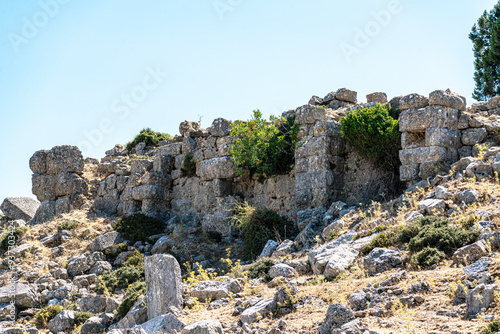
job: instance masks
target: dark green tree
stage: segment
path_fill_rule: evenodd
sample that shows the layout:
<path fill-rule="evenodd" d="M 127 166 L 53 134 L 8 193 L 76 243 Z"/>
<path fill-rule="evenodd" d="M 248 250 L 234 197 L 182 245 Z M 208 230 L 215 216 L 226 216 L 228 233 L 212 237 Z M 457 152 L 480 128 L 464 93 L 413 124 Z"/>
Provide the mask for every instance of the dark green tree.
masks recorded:
<path fill-rule="evenodd" d="M 476 84 L 473 95 L 474 99 L 483 101 L 495 96 L 500 95 L 500 0 L 491 11 L 485 11 L 473 27 L 469 37 L 473 44 L 473 49 L 475 60 L 474 65 L 475 69 L 474 78 Z"/>

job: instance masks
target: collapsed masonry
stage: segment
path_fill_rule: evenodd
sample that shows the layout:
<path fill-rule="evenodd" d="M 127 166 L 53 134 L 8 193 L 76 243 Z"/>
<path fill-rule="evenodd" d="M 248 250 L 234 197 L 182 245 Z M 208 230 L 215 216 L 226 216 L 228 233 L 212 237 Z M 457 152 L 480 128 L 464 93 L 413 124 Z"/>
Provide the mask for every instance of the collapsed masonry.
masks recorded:
<path fill-rule="evenodd" d="M 142 143 L 130 153 L 120 145 L 107 152 L 100 162 L 94 159 L 84 159 L 78 148 L 69 146 L 58 146 L 49 151 L 37 151 L 29 162 L 33 173 L 33 192 L 42 203 L 33 222 L 38 222 L 73 209 L 90 208 L 97 212 L 115 215 L 127 215 L 139 212 L 162 219 L 167 219 L 174 215 L 198 216 L 204 231 L 216 231 L 227 237 L 233 232 L 229 221 L 230 211 L 238 201 L 246 201 L 255 206 L 270 208 L 300 222 L 328 208 L 332 202 L 340 200 L 354 204 L 365 201 L 378 199 L 389 192 L 395 175 L 376 168 L 368 161 L 358 156 L 341 136 L 339 120 L 350 111 L 387 102 L 386 93 L 375 93 L 367 95 L 367 103 L 358 103 L 356 92 L 346 89 L 340 89 L 322 98 L 314 96 L 307 105 L 283 113 L 283 117 L 295 116 L 295 120 L 302 126 L 299 136 L 301 146 L 296 150 L 294 170 L 290 174 L 260 179 L 246 179 L 237 177 L 230 155 L 233 139 L 230 135 L 230 122 L 222 118 L 216 119 L 209 128 L 203 130 L 197 122 L 182 122 L 179 128 L 180 134 L 171 140 L 161 142 L 159 147 L 147 147 Z M 494 98 L 488 102 L 475 103 L 467 110 L 465 98 L 449 91 L 434 91 L 429 97 L 413 94 L 394 98 L 388 103 L 401 112 L 400 121 L 402 141 L 400 178 L 410 186 L 419 180 L 432 177 L 441 171 L 445 171 L 461 157 L 477 154 L 480 143 L 492 146 L 500 128 L 500 121 L 495 120 L 500 110 L 500 98 Z M 192 172 L 184 162 L 188 153 L 197 167 Z"/>

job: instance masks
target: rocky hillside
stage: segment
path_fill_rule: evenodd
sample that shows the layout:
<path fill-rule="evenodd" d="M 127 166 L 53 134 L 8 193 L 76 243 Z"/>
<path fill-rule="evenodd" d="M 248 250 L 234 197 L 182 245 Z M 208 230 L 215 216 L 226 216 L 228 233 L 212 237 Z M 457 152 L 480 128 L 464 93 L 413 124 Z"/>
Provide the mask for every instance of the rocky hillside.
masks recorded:
<path fill-rule="evenodd" d="M 354 91 L 340 90 L 293 111 L 308 131 L 299 135 L 307 142 L 296 151 L 294 171 L 284 176 L 245 180 L 235 176 L 227 145 L 231 144 L 227 121 L 219 119 L 208 129 L 200 129 L 198 123 L 186 122 L 181 125 L 181 136 L 156 147 L 137 146 L 132 153 L 118 145 L 100 161 L 84 158 L 76 147 L 62 146 L 36 153 L 29 162 L 33 173 L 33 192 L 41 202 L 26 198 L 6 198 L 1 205 L 3 233 L 0 242 L 0 333 L 246 333 L 481 333 L 500 332 L 499 280 L 500 276 L 500 179 L 500 148 L 495 141 L 496 107 L 493 102 L 466 109 L 465 100 L 453 93 L 441 91 L 427 98 L 414 94 L 392 100 L 399 107 L 402 136 L 402 178 L 408 182 L 405 190 L 391 199 L 367 202 L 365 196 L 382 187 L 363 184 L 369 180 L 386 181 L 388 174 L 356 155 L 340 136 L 338 119 L 349 112 L 368 106 L 358 102 Z M 341 194 L 336 181 L 362 192 L 357 203 L 355 193 Z M 388 103 L 385 94 L 371 95 L 369 103 Z M 198 157 L 192 168 L 184 163 L 191 152 Z M 426 126 L 416 115 L 426 115 L 433 111 L 434 118 L 425 118 Z"/>

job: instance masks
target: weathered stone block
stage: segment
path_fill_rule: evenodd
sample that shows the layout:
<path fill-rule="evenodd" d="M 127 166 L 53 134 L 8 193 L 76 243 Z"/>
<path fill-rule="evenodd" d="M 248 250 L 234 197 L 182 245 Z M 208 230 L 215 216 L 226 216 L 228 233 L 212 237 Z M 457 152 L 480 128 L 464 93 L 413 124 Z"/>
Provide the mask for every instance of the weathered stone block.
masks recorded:
<path fill-rule="evenodd" d="M 341 137 L 340 130 L 341 127 L 339 123 L 334 121 L 321 121 L 314 124 L 313 129 L 313 135 L 316 137 L 327 136 L 340 138 Z"/>
<path fill-rule="evenodd" d="M 309 124 L 314 124 L 318 121 L 323 121 L 328 120 L 331 118 L 328 114 L 327 109 L 316 106 L 310 105 L 304 105 L 306 106 L 299 107 L 296 112 L 296 120 L 300 125 Z"/>
<path fill-rule="evenodd" d="M 383 104 L 387 103 L 387 94 L 383 92 L 376 92 L 366 95 L 367 102 L 369 103 L 374 102 L 378 103 Z"/>
<path fill-rule="evenodd" d="M 132 196 L 134 200 L 155 199 L 164 199 L 165 191 L 165 190 L 162 186 L 156 185 L 141 185 L 143 186 L 139 186 L 132 189 Z"/>
<path fill-rule="evenodd" d="M 212 125 L 209 129 L 210 134 L 213 136 L 219 137 L 228 136 L 230 133 L 230 128 L 229 121 L 223 118 L 218 118 L 213 121 Z"/>
<path fill-rule="evenodd" d="M 56 198 L 55 185 L 56 187 L 56 179 L 53 175 L 39 174 L 32 174 L 32 192 L 37 198 L 40 202 L 55 200 Z"/>
<path fill-rule="evenodd" d="M 79 148 L 75 146 L 64 145 L 62 146 L 56 146 L 51 149 L 47 154 L 46 162 L 47 170 L 47 174 L 56 174 L 61 172 L 65 172 L 82 173 L 84 166 L 84 162 L 82 154 Z"/>
<path fill-rule="evenodd" d="M 483 142 L 486 138 L 487 137 L 487 133 L 486 128 L 482 127 L 480 128 L 476 128 L 464 130 L 462 132 L 461 140 L 464 145 L 471 146 L 475 145 L 475 144 Z"/>
<path fill-rule="evenodd" d="M 29 166 L 33 173 L 38 174 L 45 174 L 47 171 L 47 155 L 49 151 L 47 150 L 41 150 L 36 152 L 35 152 L 29 161 Z"/>
<path fill-rule="evenodd" d="M 430 93 L 429 98 L 429 105 L 439 105 L 456 109 L 461 110 L 466 110 L 466 101 L 465 97 L 461 96 L 456 93 L 452 92 L 449 89 L 445 91 L 441 90 L 437 90 Z"/>
<path fill-rule="evenodd" d="M 402 165 L 400 168 L 400 180 L 403 181 L 409 181 L 416 180 L 418 179 L 419 169 L 419 164 L 410 164 L 406 165 Z"/>
<path fill-rule="evenodd" d="M 228 157 L 220 157 L 200 162 L 197 168 L 197 175 L 199 175 L 202 180 L 224 179 L 228 179 L 233 178 L 236 176 L 234 168 L 234 164 L 232 160 Z"/>
<path fill-rule="evenodd" d="M 161 147 L 157 149 L 157 155 L 168 155 L 175 156 L 179 154 L 181 154 L 182 148 L 182 142 L 175 142 L 177 143 L 172 143 Z"/>
<path fill-rule="evenodd" d="M 153 161 L 144 159 L 132 159 L 130 162 L 131 169 L 131 173 L 143 174 L 144 173 L 153 169 Z"/>
<path fill-rule="evenodd" d="M 425 146 L 438 146 L 457 149 L 460 145 L 460 136 L 458 131 L 451 130 L 443 128 L 427 128 L 425 134 Z"/>
<path fill-rule="evenodd" d="M 392 108 L 402 111 L 413 108 L 423 108 L 429 106 L 429 100 L 427 97 L 417 94 L 408 94 L 410 95 L 394 97 L 389 103 Z"/>
<path fill-rule="evenodd" d="M 402 132 L 424 132 L 428 128 L 447 128 L 452 130 L 456 130 L 458 126 L 458 111 L 455 109 L 438 106 L 431 106 L 426 108 L 416 109 L 412 108 L 404 111 L 400 114 L 399 121 L 399 130 Z"/>
<path fill-rule="evenodd" d="M 422 147 L 411 149 L 404 150 L 400 150 L 399 154 L 402 165 L 419 164 L 425 162 L 430 162 L 443 161 L 447 159 L 447 152 L 446 148 L 442 147 L 434 146 L 429 147 Z"/>
<path fill-rule="evenodd" d="M 183 307 L 181 272 L 179 264 L 172 255 L 157 254 L 145 258 L 145 275 L 147 298 L 148 318 L 151 319 L 169 312 L 169 307 L 173 306 L 179 309 Z"/>
<path fill-rule="evenodd" d="M 174 161 L 171 155 L 158 155 L 154 158 L 153 163 L 153 171 L 157 173 L 159 173 L 166 174 L 171 172 L 173 168 L 174 164 Z"/>
<path fill-rule="evenodd" d="M 295 188 L 298 190 L 320 188 L 326 188 L 330 187 L 333 183 L 333 172 L 330 170 L 322 170 L 320 171 L 312 171 L 304 173 L 297 173 L 296 176 Z"/>
<path fill-rule="evenodd" d="M 341 88 L 337 90 L 334 97 L 335 97 L 335 99 L 342 101 L 344 101 L 356 104 L 357 102 L 357 92 L 350 90 L 346 88 Z"/>

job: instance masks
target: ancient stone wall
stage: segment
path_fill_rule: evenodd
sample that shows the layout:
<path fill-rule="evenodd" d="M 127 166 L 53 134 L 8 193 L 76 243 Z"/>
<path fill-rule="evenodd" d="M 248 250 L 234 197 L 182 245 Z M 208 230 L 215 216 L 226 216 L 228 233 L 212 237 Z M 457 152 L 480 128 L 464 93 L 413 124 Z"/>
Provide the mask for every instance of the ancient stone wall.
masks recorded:
<path fill-rule="evenodd" d="M 465 98 L 448 90 L 444 91 L 439 90 L 433 92 L 427 97 L 416 94 L 394 98 L 391 102 L 391 106 L 397 106 L 401 113 L 399 119 L 399 128 L 402 133 L 402 149 L 399 154 L 402 165 L 400 171 L 401 181 L 408 181 L 410 186 L 418 180 L 433 178 L 436 174 L 448 172 L 452 164 L 465 157 L 476 156 L 495 144 L 499 140 L 500 124 L 498 117 L 500 110 L 500 98 L 496 97 L 487 102 L 474 103 L 471 107 L 467 108 Z"/>
<path fill-rule="evenodd" d="M 197 122 L 182 122 L 179 128 L 180 135 L 160 143 L 158 147 L 148 147 L 142 142 L 130 153 L 121 144 L 106 152 L 106 156 L 99 161 L 91 159 L 84 160 L 78 148 L 67 146 L 56 147 L 49 151 L 37 151 L 30 160 L 30 166 L 33 171 L 33 192 L 42 203 L 34 221 L 41 220 L 88 205 L 96 212 L 122 216 L 139 212 L 165 220 L 173 216 L 195 215 L 205 231 L 216 231 L 227 237 L 234 231 L 228 220 L 236 203 L 246 201 L 254 206 L 269 208 L 298 221 L 299 226 L 313 212 L 324 212 L 333 202 L 341 200 L 349 204 L 383 199 L 394 183 L 396 175 L 377 168 L 369 161 L 357 155 L 341 136 L 339 120 L 353 110 L 388 103 L 386 93 L 368 94 L 366 103 L 358 103 L 356 92 L 343 88 L 329 94 L 323 98 L 315 96 L 305 105 L 283 113 L 283 117 L 293 117 L 301 127 L 299 134 L 300 143 L 295 153 L 295 168 L 289 175 L 275 176 L 263 179 L 237 177 L 231 155 L 230 122 L 222 118 L 216 119 L 209 128 L 202 129 Z M 398 112 L 402 137 L 400 178 L 410 186 L 419 180 L 431 178 L 440 172 L 447 172 L 451 165 L 463 157 L 479 154 L 498 140 L 500 129 L 500 97 L 467 108 L 465 98 L 448 91 L 434 91 L 427 97 L 417 94 L 395 97 L 389 103 Z"/>

